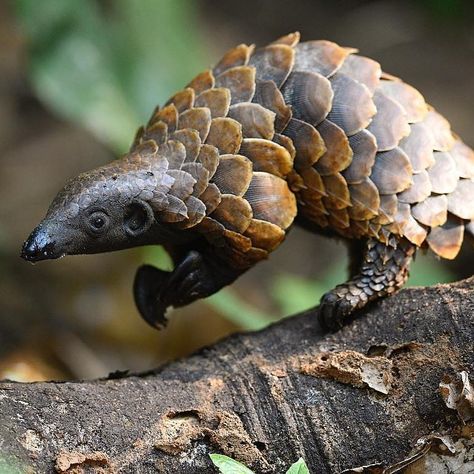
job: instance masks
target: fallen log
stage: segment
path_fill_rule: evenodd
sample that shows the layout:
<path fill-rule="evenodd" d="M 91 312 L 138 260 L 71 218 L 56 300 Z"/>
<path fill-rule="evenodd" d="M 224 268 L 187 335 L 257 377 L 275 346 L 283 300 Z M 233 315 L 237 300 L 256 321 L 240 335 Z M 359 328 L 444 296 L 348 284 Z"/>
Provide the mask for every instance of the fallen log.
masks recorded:
<path fill-rule="evenodd" d="M 455 284 L 405 290 L 368 308 L 364 315 L 337 333 L 325 335 L 318 326 L 313 310 L 282 321 L 256 333 L 238 334 L 188 357 L 147 373 L 132 375 L 116 374 L 105 380 L 21 384 L 5 381 L 0 384 L 0 465 L 17 466 L 20 472 L 147 472 L 186 473 L 214 472 L 208 453 L 222 453 L 241 461 L 258 473 L 282 473 L 301 456 L 314 474 L 335 473 L 360 466 L 372 465 L 356 472 L 380 472 L 413 456 L 421 459 L 436 444 L 441 454 L 464 455 L 471 449 L 468 440 L 472 411 L 467 374 L 474 372 L 474 277 Z M 463 371 L 464 395 L 453 393 Z"/>

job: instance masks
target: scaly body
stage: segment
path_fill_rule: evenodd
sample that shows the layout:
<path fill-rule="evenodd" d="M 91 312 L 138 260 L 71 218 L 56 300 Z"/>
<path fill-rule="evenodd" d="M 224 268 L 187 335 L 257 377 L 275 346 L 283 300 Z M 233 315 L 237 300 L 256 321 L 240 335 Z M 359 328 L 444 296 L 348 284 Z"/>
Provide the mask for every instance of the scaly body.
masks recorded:
<path fill-rule="evenodd" d="M 383 71 L 378 63 L 328 41 L 300 42 L 297 32 L 284 37 L 263 48 L 241 45 L 229 51 L 213 69 L 203 72 L 154 113 L 146 126 L 141 127 L 127 156 L 71 180 L 53 202 L 46 217 L 25 244 L 23 254 L 29 260 L 52 258 L 65 254 L 101 252 L 147 244 L 165 244 L 177 265 L 173 272 L 163 272 L 147 265 L 139 269 L 135 282 L 135 299 L 144 318 L 153 325 L 163 325 L 167 306 L 181 306 L 213 293 L 265 258 L 281 244 L 293 223 L 359 243 L 350 280 L 322 297 L 320 313 L 325 324 L 333 327 L 340 324 L 356 309 L 401 287 L 407 278 L 410 261 L 418 248 L 429 248 L 438 255 L 452 260 L 458 253 L 466 233 L 474 234 L 474 152 L 452 133 L 448 122 L 428 104 L 417 90 Z"/>

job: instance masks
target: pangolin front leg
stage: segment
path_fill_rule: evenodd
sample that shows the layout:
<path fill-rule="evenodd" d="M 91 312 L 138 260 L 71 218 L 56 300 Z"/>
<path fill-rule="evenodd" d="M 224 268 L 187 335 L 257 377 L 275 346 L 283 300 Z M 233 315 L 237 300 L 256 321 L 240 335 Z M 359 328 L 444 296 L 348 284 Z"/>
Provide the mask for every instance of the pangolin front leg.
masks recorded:
<path fill-rule="evenodd" d="M 405 239 L 398 240 L 391 245 L 386 245 L 375 239 L 368 239 L 366 245 L 361 264 L 357 273 L 351 275 L 351 279 L 345 283 L 337 286 L 322 297 L 319 309 L 319 318 L 322 325 L 330 329 L 336 329 L 342 326 L 350 315 L 356 310 L 363 308 L 366 304 L 379 298 L 393 293 L 404 285 L 409 275 L 409 266 L 417 247 Z"/>
<path fill-rule="evenodd" d="M 136 304 L 143 318 L 153 327 L 162 327 L 166 325 L 167 321 L 165 314 L 168 307 L 178 307 L 187 305 L 198 299 L 210 296 L 231 283 L 244 271 L 233 268 L 221 260 L 204 252 L 193 250 L 185 254 L 172 272 L 162 271 L 150 265 L 145 265 L 139 268 L 136 275 L 134 285 L 134 295 Z"/>

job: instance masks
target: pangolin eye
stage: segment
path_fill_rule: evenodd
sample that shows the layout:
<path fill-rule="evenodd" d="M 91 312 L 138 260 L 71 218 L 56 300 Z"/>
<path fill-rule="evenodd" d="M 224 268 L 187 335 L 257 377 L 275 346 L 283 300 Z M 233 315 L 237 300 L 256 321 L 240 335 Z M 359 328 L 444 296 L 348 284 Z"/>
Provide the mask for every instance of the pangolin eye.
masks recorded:
<path fill-rule="evenodd" d="M 96 234 L 103 232 L 107 227 L 109 222 L 109 218 L 105 213 L 100 211 L 96 211 L 89 215 L 87 222 L 89 230 Z"/>
<path fill-rule="evenodd" d="M 94 228 L 98 229 L 102 228 L 105 224 L 105 220 L 104 218 L 100 216 L 96 216 L 91 220 L 91 224 Z"/>

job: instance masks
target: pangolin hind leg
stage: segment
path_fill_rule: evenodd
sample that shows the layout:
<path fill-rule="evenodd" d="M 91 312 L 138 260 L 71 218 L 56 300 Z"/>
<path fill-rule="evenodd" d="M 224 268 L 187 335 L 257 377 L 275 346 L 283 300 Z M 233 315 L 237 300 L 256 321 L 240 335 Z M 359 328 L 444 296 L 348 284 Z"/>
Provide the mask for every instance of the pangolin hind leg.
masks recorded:
<path fill-rule="evenodd" d="M 134 283 L 134 295 L 136 304 L 144 320 L 154 327 L 163 327 L 167 324 L 166 313 L 167 308 L 171 306 L 176 307 L 185 306 L 198 299 L 210 296 L 231 283 L 244 271 L 233 268 L 213 255 L 193 250 L 182 256 L 181 260 L 176 262 L 175 269 L 171 272 L 162 271 L 150 265 L 143 265 L 137 271 Z"/>
<path fill-rule="evenodd" d="M 319 309 L 319 318 L 322 325 L 327 328 L 334 329 L 342 326 L 354 311 L 362 308 L 368 303 L 382 297 L 393 293 L 404 285 L 408 277 L 410 264 L 417 247 L 405 239 L 397 240 L 395 246 L 388 246 L 375 239 L 368 239 L 365 248 L 361 264 L 357 272 L 353 272 L 349 281 L 334 288 L 322 297 Z"/>

